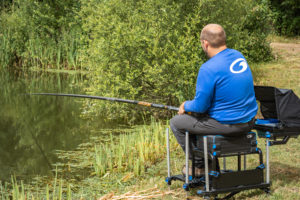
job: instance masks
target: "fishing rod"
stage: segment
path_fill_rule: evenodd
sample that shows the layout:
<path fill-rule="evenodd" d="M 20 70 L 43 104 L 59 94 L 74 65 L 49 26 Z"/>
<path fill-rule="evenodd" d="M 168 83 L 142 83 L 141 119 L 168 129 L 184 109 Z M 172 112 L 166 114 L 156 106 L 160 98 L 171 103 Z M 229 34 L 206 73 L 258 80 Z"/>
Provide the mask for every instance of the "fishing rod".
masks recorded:
<path fill-rule="evenodd" d="M 110 101 L 127 103 L 140 105 L 143 106 L 152 107 L 157 108 L 170 110 L 175 111 L 179 111 L 179 108 L 177 107 L 165 105 L 152 103 L 142 101 L 132 100 L 123 99 L 117 98 L 106 97 L 96 96 L 83 95 L 77 94 L 72 94 L 54 93 L 28 93 L 28 95 L 40 95 L 57 96 L 74 97 L 83 98 L 96 99 L 101 100 L 105 100 Z"/>

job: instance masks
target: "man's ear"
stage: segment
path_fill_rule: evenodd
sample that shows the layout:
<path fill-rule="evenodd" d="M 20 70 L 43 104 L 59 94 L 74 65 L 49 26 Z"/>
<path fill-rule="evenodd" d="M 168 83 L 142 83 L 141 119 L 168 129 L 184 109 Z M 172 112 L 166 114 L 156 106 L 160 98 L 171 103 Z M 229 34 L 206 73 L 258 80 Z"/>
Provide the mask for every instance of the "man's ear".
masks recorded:
<path fill-rule="evenodd" d="M 210 43 L 206 40 L 203 40 L 203 44 L 206 50 L 208 48 L 209 44 Z"/>

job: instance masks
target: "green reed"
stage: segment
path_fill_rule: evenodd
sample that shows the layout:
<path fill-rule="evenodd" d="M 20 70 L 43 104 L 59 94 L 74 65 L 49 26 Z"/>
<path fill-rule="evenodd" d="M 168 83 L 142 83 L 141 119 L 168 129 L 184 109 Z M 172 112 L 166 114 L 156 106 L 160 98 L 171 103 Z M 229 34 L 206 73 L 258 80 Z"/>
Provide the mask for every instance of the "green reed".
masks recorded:
<path fill-rule="evenodd" d="M 14 37 L 14 33 L 7 29 L 5 29 L 0 32 L 0 67 L 10 67 L 14 66 L 23 67 L 32 67 L 58 69 L 67 69 L 78 70 L 82 69 L 81 58 L 81 52 L 78 50 L 82 49 L 80 42 L 80 34 L 74 30 L 62 32 L 60 37 L 55 40 L 52 38 L 45 38 L 37 36 L 32 34 L 28 36 L 28 38 L 23 41 L 16 40 Z"/>
<path fill-rule="evenodd" d="M 6 182 L 2 184 L 0 181 L 0 196 L 1 200 L 25 200 L 29 199 L 36 200 L 42 199 L 51 200 L 62 200 L 64 199 L 71 200 L 73 195 L 72 190 L 70 183 L 68 183 L 62 180 L 63 179 L 58 180 L 57 175 L 57 168 L 56 170 L 56 175 L 54 179 L 51 183 L 47 180 L 42 180 L 42 182 L 34 183 L 37 185 L 31 184 L 24 184 L 23 181 L 17 181 L 15 177 L 13 177 L 12 176 L 10 184 Z M 44 182 L 46 181 L 47 183 Z M 59 185 L 58 183 L 59 180 Z"/>
<path fill-rule="evenodd" d="M 10 30 L 6 30 L 8 31 L 2 34 L 0 32 L 0 67 L 4 67 L 3 68 L 8 66 L 12 63 L 11 62 L 10 60 L 12 56 L 13 58 L 13 54 L 12 52 L 14 48 L 14 45 L 12 43 L 12 38 L 10 36 L 11 33 Z"/>
<path fill-rule="evenodd" d="M 111 135 L 110 141 L 99 145 L 95 145 L 94 149 L 95 149 L 94 169 L 97 175 L 102 176 L 108 173 L 133 172 L 136 176 L 144 174 L 147 169 L 159 161 L 165 158 L 166 152 L 166 139 L 165 130 L 166 126 L 159 122 L 152 121 L 148 127 L 147 125 L 136 127 L 132 133 L 128 133 L 120 135 L 115 140 Z M 172 136 L 171 143 L 171 148 L 175 148 L 177 144 Z"/>

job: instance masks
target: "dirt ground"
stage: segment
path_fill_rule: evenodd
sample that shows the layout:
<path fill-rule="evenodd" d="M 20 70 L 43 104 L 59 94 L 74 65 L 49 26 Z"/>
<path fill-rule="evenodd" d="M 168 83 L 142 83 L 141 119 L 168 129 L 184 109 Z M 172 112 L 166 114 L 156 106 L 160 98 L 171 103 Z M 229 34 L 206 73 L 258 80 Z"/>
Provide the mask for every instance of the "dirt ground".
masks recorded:
<path fill-rule="evenodd" d="M 300 43 L 284 43 L 274 42 L 270 44 L 272 45 L 271 46 L 274 54 L 275 54 L 275 58 L 278 58 L 278 56 L 284 60 L 289 61 L 294 60 L 294 59 L 298 61 L 300 60 Z M 300 65 L 299 66 L 300 68 Z"/>

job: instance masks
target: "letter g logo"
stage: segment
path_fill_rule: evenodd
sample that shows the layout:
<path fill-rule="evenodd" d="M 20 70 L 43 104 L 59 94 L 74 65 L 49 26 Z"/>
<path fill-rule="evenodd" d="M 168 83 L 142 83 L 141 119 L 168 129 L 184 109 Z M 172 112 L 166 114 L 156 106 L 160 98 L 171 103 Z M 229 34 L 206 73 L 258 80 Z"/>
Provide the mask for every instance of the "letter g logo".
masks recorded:
<path fill-rule="evenodd" d="M 248 65 L 245 59 L 241 58 L 239 58 L 235 60 L 230 66 L 230 71 L 233 73 L 241 73 L 243 72 L 247 69 Z M 241 70 L 240 67 L 235 67 L 235 70 L 234 67 L 238 62 L 240 62 L 239 66 L 242 66 Z"/>

